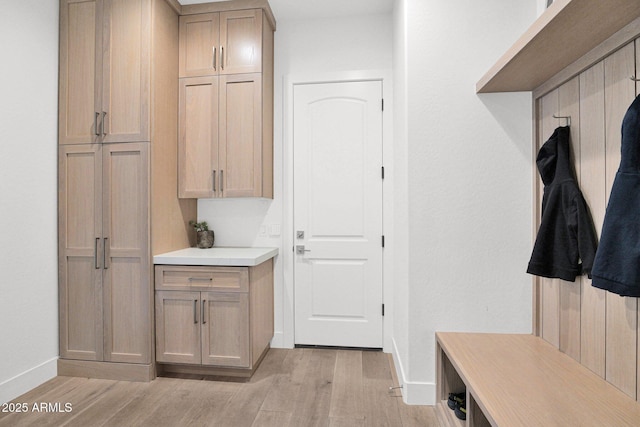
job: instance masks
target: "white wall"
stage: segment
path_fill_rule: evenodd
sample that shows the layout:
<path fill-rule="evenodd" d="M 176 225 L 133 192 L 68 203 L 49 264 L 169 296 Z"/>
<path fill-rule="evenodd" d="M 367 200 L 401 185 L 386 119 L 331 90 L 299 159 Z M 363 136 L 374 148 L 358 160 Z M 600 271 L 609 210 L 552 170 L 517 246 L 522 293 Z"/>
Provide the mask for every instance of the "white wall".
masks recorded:
<path fill-rule="evenodd" d="M 395 46 L 406 35 L 406 63 L 396 63 L 396 84 L 405 84 L 405 91 L 396 88 L 396 107 L 401 117 L 396 117 L 396 144 L 406 144 L 408 231 L 398 245 L 408 247 L 408 283 L 406 292 L 408 317 L 396 319 L 396 331 L 408 330 L 408 340 L 396 342 L 404 370 L 405 399 L 412 403 L 435 403 L 435 331 L 531 332 L 531 278 L 525 272 L 531 249 L 532 175 L 531 122 L 531 95 L 527 93 L 475 95 L 475 83 L 536 18 L 536 0 L 517 2 L 505 0 L 444 0 L 438 1 L 396 0 Z M 404 83 L 397 73 L 404 73 Z M 406 150 L 395 145 L 399 152 Z"/>
<path fill-rule="evenodd" d="M 539 16 L 546 10 L 547 6 L 547 0 L 536 0 L 537 4 L 537 16 Z"/>
<path fill-rule="evenodd" d="M 408 187 L 407 100 L 407 49 L 408 45 L 407 0 L 396 0 L 394 7 L 393 20 L 394 29 L 393 40 L 394 53 L 393 60 L 394 90 L 394 181 L 393 196 L 394 200 L 393 235 L 389 236 L 389 240 L 394 249 L 393 286 L 394 301 L 393 308 L 393 350 L 394 362 L 398 377 L 403 387 L 409 387 L 410 376 L 409 353 L 409 327 L 410 323 L 409 310 L 409 248 Z M 407 389 L 402 392 L 406 403 L 407 399 Z"/>
<path fill-rule="evenodd" d="M 394 290 L 396 355 L 404 370 L 405 399 L 415 403 L 433 403 L 435 375 L 434 330 L 531 331 L 531 280 L 524 272 L 531 248 L 531 103 L 529 94 L 505 94 L 475 95 L 474 83 L 535 18 L 538 1 L 397 0 L 393 22 L 390 16 L 367 16 L 280 22 L 276 33 L 275 108 L 275 200 L 200 200 L 199 219 L 211 222 L 219 245 L 254 245 L 283 247 L 282 235 L 260 236 L 262 225 L 281 224 L 284 216 L 283 147 L 283 82 L 284 76 L 373 69 L 394 69 L 395 90 L 394 182 L 395 216 L 394 233 L 388 238 L 396 253 Z M 0 51 L 5 65 L 0 72 L 4 86 L 0 103 L 0 193 L 3 199 L 0 257 L 4 276 L 0 284 L 0 402 L 8 400 L 55 375 L 57 353 L 56 173 L 58 9 L 57 0 L 13 0 L 0 19 L 0 39 L 21 42 L 1 44 Z M 284 331 L 284 307 L 291 296 L 283 293 L 283 267 L 279 259 L 276 265 L 276 334 Z"/>
<path fill-rule="evenodd" d="M 58 0 L 35 0 L 3 1 L 0 17 L 0 55 L 3 65 L 0 69 L 2 92 L 0 99 L 0 194 L 2 201 L 0 212 L 0 269 L 2 276 L 0 288 L 0 403 L 10 400 L 56 375 L 56 363 L 58 352 L 57 283 L 57 87 L 58 65 Z"/>
<path fill-rule="evenodd" d="M 390 15 L 372 15 L 308 20 L 279 21 L 275 35 L 274 100 L 274 199 L 218 200 L 211 199 L 198 201 L 198 221 L 207 220 L 216 234 L 216 246 L 271 246 L 280 248 L 280 256 L 276 259 L 274 275 L 275 311 L 275 336 L 271 346 L 278 347 L 288 346 L 293 343 L 285 341 L 285 330 L 291 329 L 290 320 L 285 311 L 291 304 L 293 296 L 285 290 L 285 267 L 282 254 L 285 249 L 285 201 L 289 185 L 283 180 L 284 162 L 283 142 L 284 134 L 283 126 L 284 96 L 284 79 L 288 76 L 320 75 L 352 70 L 391 69 L 392 59 L 392 24 Z M 282 234 L 272 233 L 272 225 L 280 226 Z"/>

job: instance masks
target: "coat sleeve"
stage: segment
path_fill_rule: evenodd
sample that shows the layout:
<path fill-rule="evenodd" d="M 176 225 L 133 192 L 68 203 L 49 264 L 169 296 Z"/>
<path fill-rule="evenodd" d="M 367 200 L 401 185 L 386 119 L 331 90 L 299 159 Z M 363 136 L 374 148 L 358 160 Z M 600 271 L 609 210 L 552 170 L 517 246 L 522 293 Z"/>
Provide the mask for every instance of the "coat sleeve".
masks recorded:
<path fill-rule="evenodd" d="M 586 202 L 580 193 L 576 198 L 576 206 L 577 238 L 579 255 L 582 263 L 582 273 L 587 274 L 590 279 L 593 265 L 597 246 L 597 237 L 591 214 Z"/>

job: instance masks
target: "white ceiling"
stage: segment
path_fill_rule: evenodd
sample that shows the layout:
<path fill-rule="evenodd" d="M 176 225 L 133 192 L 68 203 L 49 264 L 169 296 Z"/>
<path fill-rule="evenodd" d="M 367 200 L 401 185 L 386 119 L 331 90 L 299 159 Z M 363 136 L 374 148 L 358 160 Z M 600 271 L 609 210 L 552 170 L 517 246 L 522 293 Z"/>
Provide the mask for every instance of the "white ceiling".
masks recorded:
<path fill-rule="evenodd" d="M 365 15 L 374 14 L 386 14 L 391 13 L 393 6 L 393 0 L 268 0 L 277 21 L 283 21 L 305 19 L 324 18 L 340 16 Z M 179 0 L 182 5 L 204 3 L 224 0 Z"/>

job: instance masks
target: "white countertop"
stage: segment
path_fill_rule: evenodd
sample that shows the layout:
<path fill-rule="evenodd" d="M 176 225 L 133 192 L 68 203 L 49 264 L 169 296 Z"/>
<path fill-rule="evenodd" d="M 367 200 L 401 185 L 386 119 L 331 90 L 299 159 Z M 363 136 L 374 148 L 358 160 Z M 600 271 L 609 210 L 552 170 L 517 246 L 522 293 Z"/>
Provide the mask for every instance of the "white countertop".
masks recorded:
<path fill-rule="evenodd" d="M 188 248 L 157 255 L 153 256 L 154 264 L 181 265 L 229 266 L 256 266 L 274 257 L 278 254 L 278 248 L 233 247 L 216 247 L 208 249 Z"/>

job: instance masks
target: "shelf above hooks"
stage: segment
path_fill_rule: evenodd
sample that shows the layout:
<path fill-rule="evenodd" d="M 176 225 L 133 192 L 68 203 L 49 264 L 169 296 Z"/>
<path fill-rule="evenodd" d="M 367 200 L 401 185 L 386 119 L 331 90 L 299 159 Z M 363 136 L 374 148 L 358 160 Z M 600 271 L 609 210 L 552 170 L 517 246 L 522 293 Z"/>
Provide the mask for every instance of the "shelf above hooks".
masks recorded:
<path fill-rule="evenodd" d="M 533 24 L 476 84 L 476 93 L 532 91 L 640 16 L 640 0 L 555 0 Z"/>

